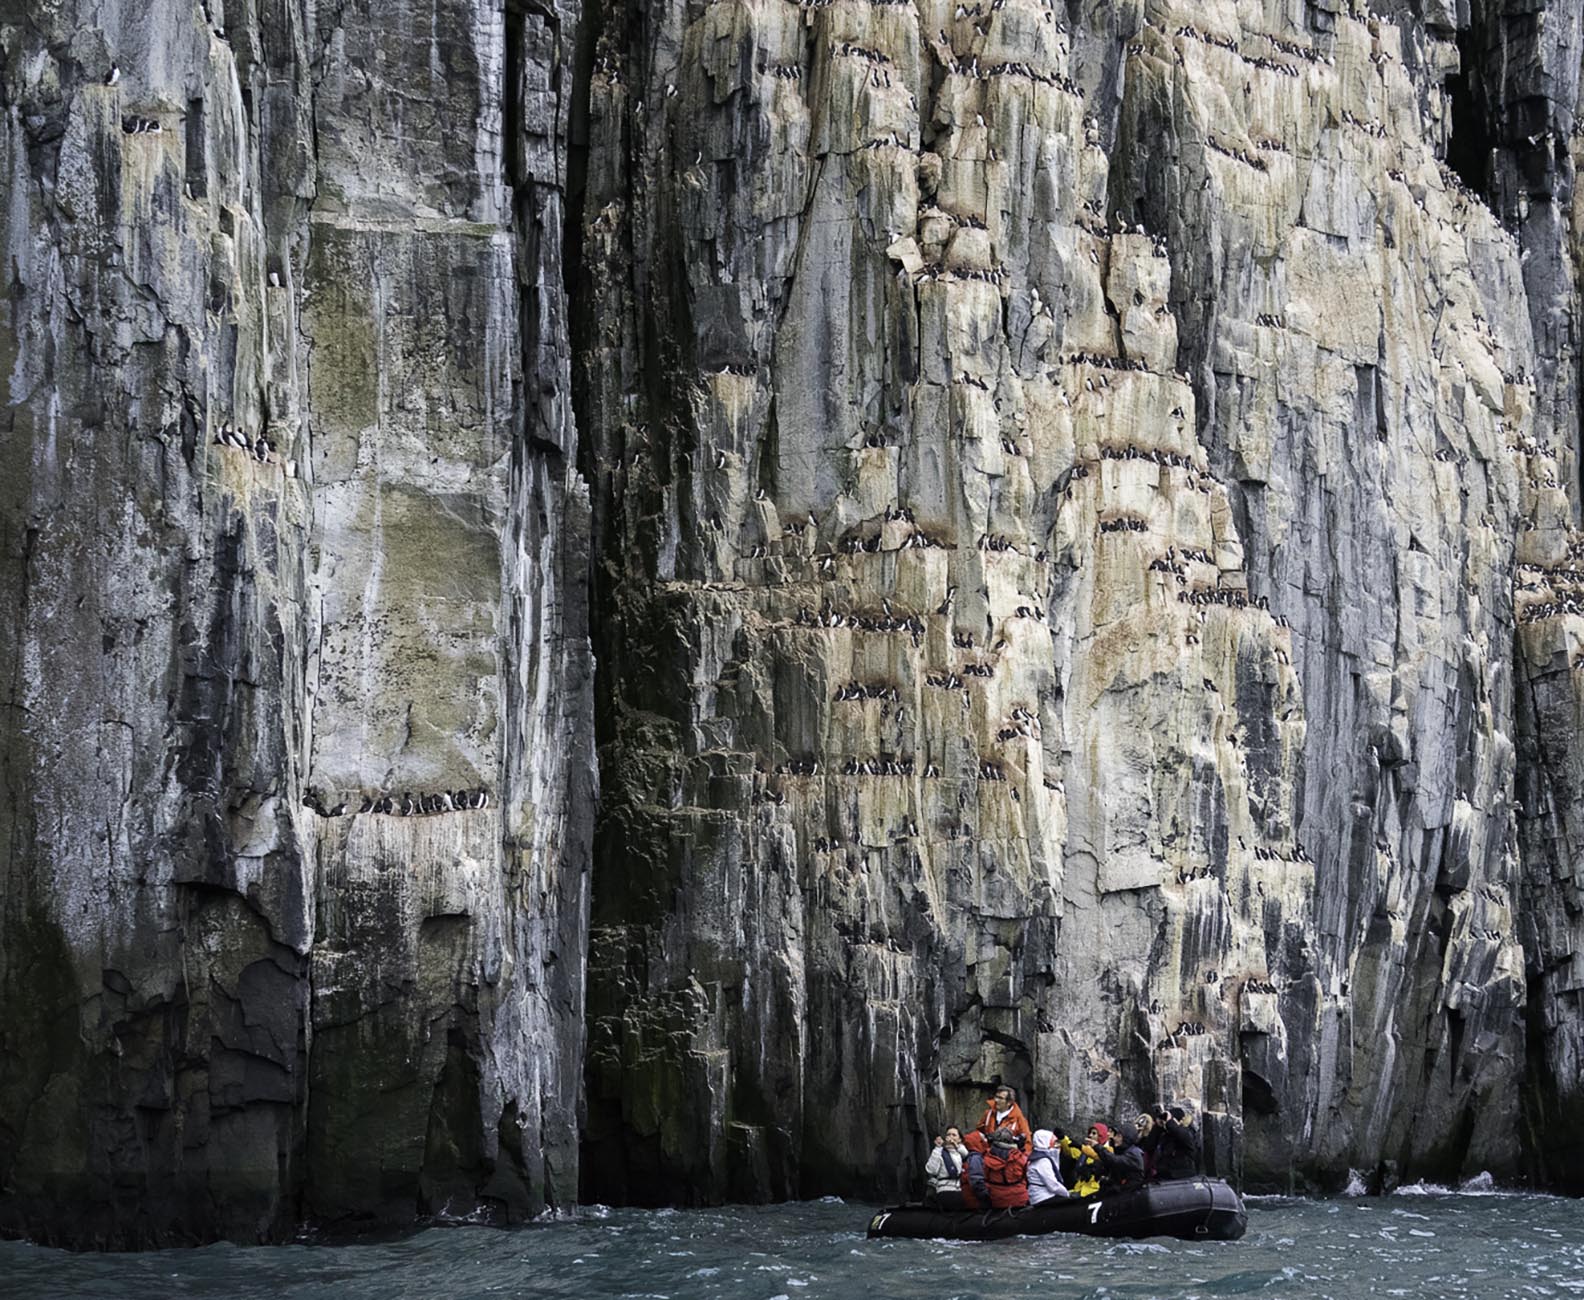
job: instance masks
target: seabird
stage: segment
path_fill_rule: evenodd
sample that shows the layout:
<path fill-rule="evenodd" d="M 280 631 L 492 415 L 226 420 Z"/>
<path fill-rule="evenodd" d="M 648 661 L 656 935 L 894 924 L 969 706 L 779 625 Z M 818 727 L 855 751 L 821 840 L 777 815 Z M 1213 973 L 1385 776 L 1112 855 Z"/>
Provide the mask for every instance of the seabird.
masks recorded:
<path fill-rule="evenodd" d="M 106 79 L 105 86 L 115 86 L 118 82 L 120 78 L 121 72 L 119 65 L 113 65 L 111 70 Z"/>
<path fill-rule="evenodd" d="M 268 277 L 270 286 L 277 288 L 281 285 L 280 275 L 277 271 L 271 270 Z"/>

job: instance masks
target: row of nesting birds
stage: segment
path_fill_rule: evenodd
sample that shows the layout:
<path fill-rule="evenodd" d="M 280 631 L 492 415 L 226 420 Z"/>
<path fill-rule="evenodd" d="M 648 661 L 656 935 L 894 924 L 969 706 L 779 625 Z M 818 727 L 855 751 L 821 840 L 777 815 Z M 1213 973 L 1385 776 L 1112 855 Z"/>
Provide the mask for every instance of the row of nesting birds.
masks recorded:
<path fill-rule="evenodd" d="M 933 762 L 925 762 L 921 767 L 915 758 L 907 757 L 897 758 L 882 756 L 861 757 L 850 756 L 832 770 L 830 774 L 845 777 L 865 776 L 886 777 L 905 777 L 921 776 L 927 779 L 937 779 L 943 776 L 941 767 Z M 798 760 L 775 767 L 776 776 L 821 776 L 819 764 L 814 760 Z M 998 761 L 980 757 L 975 774 L 978 780 L 1007 781 L 1006 768 Z M 1046 789 L 1059 788 L 1047 781 Z"/>
<path fill-rule="evenodd" d="M 261 464 L 282 463 L 288 478 L 296 473 L 294 464 L 288 461 L 279 461 L 278 447 L 273 440 L 261 435 L 254 438 L 231 423 L 225 423 L 215 434 L 213 441 L 215 445 L 234 448 L 243 451 Z"/>
<path fill-rule="evenodd" d="M 471 790 L 443 791 L 437 793 L 413 795 L 410 791 L 399 795 L 362 795 L 360 805 L 354 809 L 350 800 L 344 799 L 328 807 L 319 795 L 311 791 L 303 796 L 303 805 L 321 816 L 328 817 L 362 814 L 401 816 L 429 815 L 487 808 L 490 802 L 489 792 L 484 787 Z"/>

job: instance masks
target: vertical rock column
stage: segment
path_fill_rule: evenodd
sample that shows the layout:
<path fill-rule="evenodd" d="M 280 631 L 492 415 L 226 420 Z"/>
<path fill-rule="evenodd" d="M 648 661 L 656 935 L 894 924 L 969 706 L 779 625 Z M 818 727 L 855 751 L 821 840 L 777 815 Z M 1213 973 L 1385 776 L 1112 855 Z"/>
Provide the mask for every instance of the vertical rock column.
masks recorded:
<path fill-rule="evenodd" d="M 1467 166 L 1470 181 L 1484 190 L 1523 243 L 1525 284 L 1535 337 L 1536 415 L 1530 427 L 1514 430 L 1511 449 L 1518 457 L 1521 510 L 1516 550 L 1514 674 L 1517 700 L 1518 844 L 1524 868 L 1518 897 L 1528 980 L 1524 1131 L 1529 1170 L 1542 1183 L 1583 1191 L 1584 1106 L 1584 883 L 1580 877 L 1580 836 L 1584 829 L 1584 749 L 1580 726 L 1583 696 L 1584 539 L 1577 530 L 1580 506 L 1578 297 L 1584 258 L 1584 228 L 1576 179 L 1580 157 L 1580 48 L 1584 15 L 1575 5 L 1535 9 L 1490 0 L 1475 6 L 1467 49 L 1465 129 L 1485 150 Z"/>
<path fill-rule="evenodd" d="M 318 181 L 303 288 L 312 444 L 315 641 L 309 663 L 313 726 L 308 798 L 314 809 L 319 939 L 314 950 L 308 1208 L 322 1218 L 472 1211 L 478 1203 L 512 1216 L 572 1199 L 584 878 L 592 796 L 587 657 L 579 573 L 585 510 L 578 504 L 560 287 L 559 184 L 564 49 L 545 20 L 460 1 L 417 11 L 356 4 L 321 13 L 316 129 Z"/>
<path fill-rule="evenodd" d="M 420 1212 L 521 1215 L 574 1196 L 588 846 L 594 797 L 584 585 L 588 526 L 570 410 L 561 215 L 574 11 L 489 6 L 159 4 L 70 7 L 0 25 L 6 419 L 0 430 L 0 773 L 0 1227 L 68 1244 L 279 1238 L 305 1217 L 406 1222 Z"/>
<path fill-rule="evenodd" d="M 1278 4 L 1239 8 L 1152 4 L 1130 60 L 1114 200 L 1124 217 L 1165 231 L 1175 272 L 1171 295 L 1213 472 L 1226 482 L 1252 595 L 1289 622 L 1306 723 L 1292 828 L 1314 875 L 1285 883 L 1265 922 L 1288 1053 L 1276 1057 L 1259 1025 L 1244 1022 L 1238 1037 L 1249 1175 L 1274 1180 L 1354 1167 L 1447 1176 L 1484 1169 L 1515 1172 L 1516 1095 L 1521 1053 L 1522 955 L 1511 893 L 1518 866 L 1512 843 L 1513 715 L 1508 656 L 1512 540 L 1518 526 L 1516 436 L 1535 420 L 1534 360 L 1519 246 L 1442 158 L 1451 115 L 1444 79 L 1459 66 L 1450 28 L 1312 5 L 1300 25 Z"/>
<path fill-rule="evenodd" d="M 1532 440 L 1525 443 L 1525 501 L 1531 512 L 1519 540 L 1516 603 L 1519 841 L 1524 858 L 1521 903 L 1528 976 L 1528 1054 L 1524 1102 L 1525 1134 L 1531 1171 L 1542 1183 L 1578 1193 L 1582 1187 L 1576 1158 L 1584 1148 L 1584 1133 L 1575 1117 L 1584 1101 L 1584 1024 L 1584 885 L 1579 844 L 1584 833 L 1584 610 L 1584 534 L 1569 526 L 1568 498 L 1559 488 L 1557 457 Z"/>
<path fill-rule="evenodd" d="M 1580 846 L 1584 839 L 1584 535 L 1576 527 L 1579 485 L 1569 468 L 1576 464 L 1577 446 L 1563 429 L 1518 439 L 1523 510 L 1517 549 L 1515 678 L 1517 687 L 1519 844 L 1524 863 L 1521 902 L 1528 983 L 1528 1052 L 1524 1101 L 1525 1137 L 1531 1171 L 1538 1181 L 1577 1193 L 1583 1190 L 1584 1126 L 1576 1118 L 1584 1104 L 1584 879 Z M 1569 252 L 1576 288 L 1584 257 L 1584 198 L 1573 186 L 1568 207 Z M 1576 124 L 1568 135 L 1572 174 L 1576 174 L 1584 139 Z"/>
<path fill-rule="evenodd" d="M 619 16 L 599 41 L 591 107 L 589 428 L 601 447 L 603 664 L 607 795 L 591 954 L 588 1194 L 648 1198 L 900 1190 L 927 1129 L 968 1117 L 994 1078 L 1029 1088 L 1036 1113 L 1063 1121 L 1188 1091 L 1226 1116 L 1223 1165 L 1233 1158 L 1240 1094 L 1224 1063 L 1236 1023 L 1223 1006 L 1247 977 L 1254 1024 L 1280 1036 L 1265 990 L 1283 923 L 1301 930 L 1309 900 L 1303 889 L 1264 899 L 1277 871 L 1306 878 L 1291 832 L 1302 717 L 1284 629 L 1249 597 L 1230 509 L 1194 433 L 1194 390 L 1178 372 L 1162 241 L 1108 228 L 1109 161 L 1091 108 L 1113 94 L 1127 9 L 1070 33 L 1046 7 L 749 3 L 669 16 L 640 61 L 625 62 Z M 681 262 L 657 256 L 670 224 L 681 230 Z"/>
<path fill-rule="evenodd" d="M 0 772 L 0 1227 L 70 1244 L 124 1246 L 215 1237 L 267 1238 L 292 1225 L 302 1156 L 313 886 L 298 824 L 299 758 L 304 749 L 304 559 L 310 507 L 302 477 L 292 315 L 268 284 L 279 213 L 300 177 L 291 107 L 304 88 L 299 28 L 277 24 L 267 71 L 256 28 L 214 31 L 191 3 L 58 7 L 0 27 L 3 313 L 0 334 L 7 416 L 0 434 Z M 274 124 L 260 121 L 260 93 L 268 86 Z"/>

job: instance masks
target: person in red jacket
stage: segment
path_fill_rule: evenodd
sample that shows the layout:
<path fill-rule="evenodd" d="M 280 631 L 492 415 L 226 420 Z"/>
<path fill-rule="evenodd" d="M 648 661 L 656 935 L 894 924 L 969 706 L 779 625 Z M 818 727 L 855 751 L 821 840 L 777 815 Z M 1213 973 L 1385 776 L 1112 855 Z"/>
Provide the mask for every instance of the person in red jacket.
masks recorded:
<path fill-rule="evenodd" d="M 983 1133 L 976 1130 L 968 1135 L 965 1141 L 969 1154 L 964 1163 L 962 1186 L 964 1200 L 969 1209 L 1005 1209 L 1028 1205 L 1026 1178 L 1027 1157 L 1011 1142 L 1009 1133 L 992 1146 Z"/>
<path fill-rule="evenodd" d="M 1026 1153 L 1031 1143 L 1032 1131 L 1026 1118 L 1017 1103 L 1015 1091 L 1008 1085 L 1000 1085 L 994 1091 L 993 1095 L 986 1103 L 986 1112 L 976 1128 L 989 1139 L 1002 1126 L 1009 1126 L 1016 1130 L 1022 1150 Z"/>

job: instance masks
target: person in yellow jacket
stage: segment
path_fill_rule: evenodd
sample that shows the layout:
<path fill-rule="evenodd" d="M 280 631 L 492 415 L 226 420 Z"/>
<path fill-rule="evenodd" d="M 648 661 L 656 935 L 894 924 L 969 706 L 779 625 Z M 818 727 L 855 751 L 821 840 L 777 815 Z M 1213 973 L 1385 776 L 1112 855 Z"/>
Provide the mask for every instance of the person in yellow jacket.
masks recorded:
<path fill-rule="evenodd" d="M 1105 1144 L 1110 1139 L 1110 1129 L 1102 1122 L 1095 1122 L 1088 1131 L 1087 1141 L 1081 1144 L 1075 1143 L 1061 1130 L 1053 1130 L 1058 1140 L 1061 1152 L 1075 1161 L 1076 1166 L 1070 1183 L 1071 1195 L 1082 1198 L 1095 1194 L 1100 1189 L 1101 1164 L 1096 1153 L 1096 1148 Z"/>

